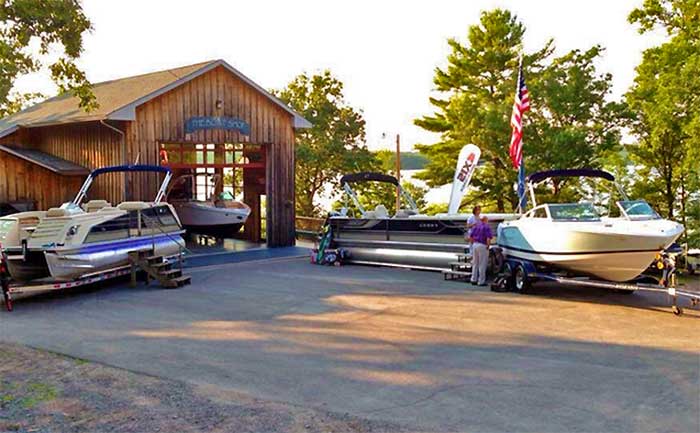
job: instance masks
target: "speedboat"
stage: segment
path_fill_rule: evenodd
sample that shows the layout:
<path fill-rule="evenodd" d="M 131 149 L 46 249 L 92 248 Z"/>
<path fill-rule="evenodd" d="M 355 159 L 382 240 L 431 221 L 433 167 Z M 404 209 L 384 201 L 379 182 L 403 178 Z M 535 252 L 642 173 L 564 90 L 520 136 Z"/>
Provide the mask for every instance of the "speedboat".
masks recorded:
<path fill-rule="evenodd" d="M 528 177 L 527 182 L 533 208 L 516 220 L 500 223 L 498 231 L 498 244 L 502 249 L 505 256 L 525 260 L 578 275 L 591 276 L 614 282 L 630 281 L 643 273 L 659 253 L 671 245 L 683 232 L 683 226 L 675 222 L 662 219 L 645 200 L 630 200 L 611 174 L 602 170 L 584 169 L 556 170 L 534 173 Z M 611 211 L 606 217 L 590 202 L 556 204 L 552 203 L 537 205 L 535 193 L 536 186 L 550 179 L 572 178 L 571 177 L 604 179 L 614 184 L 622 199 L 613 203 L 611 194 L 608 200 Z"/>
<path fill-rule="evenodd" d="M 221 182 L 221 175 L 212 175 L 212 195 L 205 200 L 197 200 L 192 197 L 193 186 L 198 174 L 185 174 L 177 178 L 165 199 L 173 205 L 183 226 L 190 232 L 221 237 L 226 237 L 237 233 L 244 224 L 251 212 L 250 207 L 244 203 L 236 200 L 230 192 L 224 191 L 215 195 Z M 201 176 L 209 176 L 206 174 L 199 174 Z"/>
<path fill-rule="evenodd" d="M 328 219 L 332 236 L 332 246 L 346 251 L 344 261 L 361 264 L 384 265 L 430 270 L 441 270 L 450 269 L 450 263 L 458 260 L 458 255 L 464 254 L 468 245 L 465 239 L 469 214 L 457 213 L 460 203 L 475 169 L 480 155 L 479 149 L 473 145 L 466 145 L 460 153 L 453 183 L 452 194 L 448 207 L 452 212 L 435 215 L 421 214 L 413 198 L 400 184 L 395 177 L 380 173 L 365 172 L 345 175 L 339 180 L 345 194 L 354 206 L 347 202 L 340 212 L 331 213 Z M 401 198 L 402 206 L 393 216 L 383 204 L 377 204 L 374 208 L 365 209 L 351 185 L 366 182 L 377 182 L 390 185 L 390 188 L 396 188 Z M 494 234 L 499 223 L 518 216 L 511 214 L 492 214 L 487 214 Z"/>
<path fill-rule="evenodd" d="M 42 211 L 17 213 L 0 219 L 0 242 L 7 256 L 8 271 L 15 282 L 50 281 L 68 281 L 129 264 L 129 252 L 148 250 L 159 256 L 173 257 L 181 253 L 184 243 L 181 236 L 184 231 L 172 206 L 161 201 L 171 177 L 170 169 L 158 166 L 135 165 L 98 168 L 90 174 L 74 199 L 60 207 Z M 91 200 L 84 203 L 88 191 L 94 180 L 104 174 L 122 172 L 152 172 L 164 174 L 164 179 L 153 202 L 127 201 L 119 204 L 115 207 L 105 200 Z"/>

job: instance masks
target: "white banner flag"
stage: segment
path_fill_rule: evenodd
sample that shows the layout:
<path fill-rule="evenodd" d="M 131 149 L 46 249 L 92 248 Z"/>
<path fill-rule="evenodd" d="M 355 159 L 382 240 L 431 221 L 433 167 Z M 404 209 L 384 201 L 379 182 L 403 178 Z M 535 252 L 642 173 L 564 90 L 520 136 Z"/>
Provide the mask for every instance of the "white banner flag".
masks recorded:
<path fill-rule="evenodd" d="M 459 154 L 457 164 L 453 181 L 451 194 L 448 211 L 448 214 L 455 214 L 458 212 L 462 199 L 468 188 L 470 181 L 475 170 L 480 157 L 480 150 L 475 144 L 466 144 L 461 150 Z"/>

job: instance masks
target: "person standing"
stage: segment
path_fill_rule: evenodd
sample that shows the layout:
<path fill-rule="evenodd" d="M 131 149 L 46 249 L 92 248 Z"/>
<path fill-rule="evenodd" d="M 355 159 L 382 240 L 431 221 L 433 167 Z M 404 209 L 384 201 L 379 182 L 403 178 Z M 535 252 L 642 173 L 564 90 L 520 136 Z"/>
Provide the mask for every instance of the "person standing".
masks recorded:
<path fill-rule="evenodd" d="M 472 230 L 480 221 L 481 207 L 477 204 L 473 209 L 473 213 L 468 217 L 467 224 L 467 231 L 465 235 L 465 241 L 470 243 L 469 253 L 473 256 L 471 237 Z"/>
<path fill-rule="evenodd" d="M 471 233 L 472 251 L 471 283 L 486 286 L 486 273 L 489 257 L 489 246 L 493 236 L 492 231 L 488 223 L 488 218 L 484 215 L 478 223 L 473 227 Z"/>

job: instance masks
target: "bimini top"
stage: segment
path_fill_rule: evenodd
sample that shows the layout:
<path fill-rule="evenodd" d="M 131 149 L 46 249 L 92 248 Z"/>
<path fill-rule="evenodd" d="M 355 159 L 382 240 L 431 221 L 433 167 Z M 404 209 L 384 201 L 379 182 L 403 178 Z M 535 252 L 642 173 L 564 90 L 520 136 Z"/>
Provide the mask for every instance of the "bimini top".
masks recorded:
<path fill-rule="evenodd" d="M 585 177 L 602 178 L 612 182 L 615 182 L 615 177 L 610 173 L 602 170 L 582 168 L 583 169 L 565 169 L 544 171 L 531 174 L 528 178 L 528 182 L 535 184 L 550 178 L 565 177 Z"/>
<path fill-rule="evenodd" d="M 343 176 L 340 180 L 340 184 L 343 185 L 346 183 L 356 182 L 371 181 L 375 181 L 387 183 L 390 183 L 394 185 L 399 185 L 399 184 L 396 178 L 392 176 L 380 173 L 372 172 L 362 172 L 360 173 L 348 174 Z"/>
<path fill-rule="evenodd" d="M 103 174 L 107 173 L 120 172 L 156 172 L 167 173 L 171 172 L 170 168 L 165 167 L 161 166 L 149 165 L 124 165 L 120 166 L 111 166 L 99 168 L 92 171 L 90 175 L 94 177 Z"/>

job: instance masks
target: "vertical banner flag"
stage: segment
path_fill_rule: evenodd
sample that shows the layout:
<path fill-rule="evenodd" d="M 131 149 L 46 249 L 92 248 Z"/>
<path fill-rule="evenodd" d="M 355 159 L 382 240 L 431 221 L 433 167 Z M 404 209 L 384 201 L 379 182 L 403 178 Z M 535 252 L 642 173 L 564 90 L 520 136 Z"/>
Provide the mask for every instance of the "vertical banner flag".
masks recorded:
<path fill-rule="evenodd" d="M 519 207 L 520 211 L 524 210 L 527 205 L 527 197 L 525 191 L 525 170 L 523 160 L 523 126 L 522 117 L 524 113 L 530 109 L 530 103 L 528 91 L 525 82 L 522 67 L 522 57 L 521 57 L 518 70 L 518 77 L 514 104 L 510 122 L 512 129 L 512 133 L 509 151 L 510 157 L 514 167 L 519 170 L 518 177 L 518 189 Z"/>
<path fill-rule="evenodd" d="M 448 210 L 448 214 L 455 214 L 458 212 L 462 198 L 466 191 L 475 170 L 481 154 L 480 150 L 475 144 L 466 144 L 461 150 L 458 157 L 457 164 L 453 180 L 451 195 Z"/>

